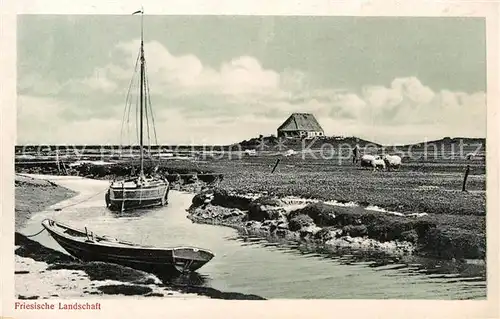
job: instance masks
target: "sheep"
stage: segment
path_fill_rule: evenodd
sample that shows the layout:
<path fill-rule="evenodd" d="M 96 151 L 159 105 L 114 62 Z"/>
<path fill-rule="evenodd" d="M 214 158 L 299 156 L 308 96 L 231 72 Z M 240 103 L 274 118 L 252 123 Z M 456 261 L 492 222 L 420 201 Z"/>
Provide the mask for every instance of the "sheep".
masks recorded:
<path fill-rule="evenodd" d="M 378 156 L 377 157 L 372 155 L 363 155 L 361 158 L 360 163 L 361 167 L 369 167 L 373 168 L 374 172 L 377 168 L 385 169 L 386 167 L 384 160 L 382 159 Z"/>
<path fill-rule="evenodd" d="M 288 157 L 296 154 L 297 152 L 291 149 L 289 150 L 287 150 L 283 155 L 284 157 Z"/>
<path fill-rule="evenodd" d="M 361 167 L 373 167 L 372 162 L 375 161 L 375 156 L 371 155 L 366 155 L 366 154 L 361 157 L 360 162 Z"/>
<path fill-rule="evenodd" d="M 385 163 L 388 170 L 391 168 L 399 169 L 401 165 L 402 161 L 401 157 L 396 155 L 391 155 L 387 154 L 383 156 L 383 160 Z"/>
<path fill-rule="evenodd" d="M 244 151 L 244 154 L 248 156 L 256 156 L 256 150 L 254 149 L 248 149 Z"/>
<path fill-rule="evenodd" d="M 380 157 L 376 157 L 374 161 L 373 160 L 372 165 L 374 169 L 375 170 L 379 168 L 383 170 L 387 169 L 386 168 L 386 164 L 385 161 L 381 158 Z"/>

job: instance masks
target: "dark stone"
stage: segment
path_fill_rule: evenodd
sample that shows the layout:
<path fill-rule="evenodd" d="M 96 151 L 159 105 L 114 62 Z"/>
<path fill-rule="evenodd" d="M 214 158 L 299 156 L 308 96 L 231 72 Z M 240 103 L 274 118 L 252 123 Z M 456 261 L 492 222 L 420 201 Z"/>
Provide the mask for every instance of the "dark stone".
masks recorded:
<path fill-rule="evenodd" d="M 179 285 L 174 285 L 172 288 L 181 292 L 186 293 L 195 293 L 201 295 L 207 296 L 214 299 L 239 300 L 266 300 L 265 298 L 255 295 L 249 294 L 245 294 L 233 292 L 222 292 L 213 288 L 208 287 Z"/>
<path fill-rule="evenodd" d="M 486 239 L 484 234 L 478 234 L 473 231 L 457 228 L 450 228 L 452 227 L 440 229 L 436 228 L 430 229 L 423 240 L 422 239 L 423 245 L 422 249 L 432 256 L 444 259 L 450 259 L 454 258 L 459 260 L 464 259 L 484 259 L 486 256 Z"/>
<path fill-rule="evenodd" d="M 419 239 L 419 237 L 417 231 L 414 229 L 411 230 L 402 232 L 400 238 L 403 241 L 405 241 L 413 243 L 417 243 Z"/>
<path fill-rule="evenodd" d="M 193 197 L 192 202 L 191 208 L 195 208 L 204 205 L 205 201 L 207 197 L 206 198 L 206 193 L 198 193 Z"/>
<path fill-rule="evenodd" d="M 352 224 L 352 222 L 345 222 L 339 221 L 337 215 L 342 212 L 342 207 L 337 207 L 329 205 L 322 203 L 314 203 L 300 209 L 293 211 L 289 215 L 289 220 L 294 217 L 298 215 L 303 214 L 307 215 L 312 218 L 315 224 L 321 227 L 335 226 L 339 224 Z"/>
<path fill-rule="evenodd" d="M 333 227 L 324 227 L 316 233 L 314 237 L 314 239 L 322 242 L 325 242 L 333 238 L 331 234 L 331 231 Z"/>
<path fill-rule="evenodd" d="M 212 205 L 220 206 L 228 208 L 236 208 L 242 210 L 248 210 L 249 205 L 251 201 L 250 199 L 235 195 L 230 195 L 226 190 L 219 188 L 214 188 L 213 191 L 214 197 L 212 201 Z"/>
<path fill-rule="evenodd" d="M 275 233 L 277 235 L 275 236 L 284 237 L 287 235 L 288 230 L 286 229 L 277 229 Z"/>
<path fill-rule="evenodd" d="M 344 236 L 357 237 L 362 237 L 367 235 L 368 231 L 366 226 L 364 225 L 347 225 L 342 228 L 342 235 Z"/>
<path fill-rule="evenodd" d="M 23 300 L 34 300 L 39 299 L 39 296 L 26 296 L 20 295 L 19 294 L 18 299 Z"/>
<path fill-rule="evenodd" d="M 136 285 L 104 285 L 106 286 L 101 286 L 97 287 L 97 289 L 105 294 L 114 295 L 122 294 L 123 295 L 144 295 L 152 292 L 152 289 L 148 287 Z"/>
<path fill-rule="evenodd" d="M 292 231 L 297 231 L 304 227 L 306 227 L 314 224 L 314 222 L 312 218 L 307 215 L 305 215 L 301 214 L 301 215 L 296 216 L 289 220 L 289 229 Z"/>
<path fill-rule="evenodd" d="M 267 197 L 262 197 L 253 201 L 249 204 L 248 211 L 248 219 L 251 220 L 262 221 L 272 219 L 277 219 L 281 217 L 281 215 L 279 211 L 279 207 L 282 203 L 278 200 L 273 198 Z"/>

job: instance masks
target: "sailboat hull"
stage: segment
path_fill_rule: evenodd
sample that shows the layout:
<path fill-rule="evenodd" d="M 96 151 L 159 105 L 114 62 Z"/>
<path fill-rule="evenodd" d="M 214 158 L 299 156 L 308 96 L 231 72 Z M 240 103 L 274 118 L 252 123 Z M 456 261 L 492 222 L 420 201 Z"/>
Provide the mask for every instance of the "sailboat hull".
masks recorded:
<path fill-rule="evenodd" d="M 169 183 L 165 181 L 156 182 L 151 185 L 143 185 L 125 181 L 123 182 L 116 182 L 111 185 L 106 195 L 106 204 L 109 209 L 119 211 L 129 210 L 134 209 L 147 208 L 159 206 L 164 206 L 168 204 Z"/>

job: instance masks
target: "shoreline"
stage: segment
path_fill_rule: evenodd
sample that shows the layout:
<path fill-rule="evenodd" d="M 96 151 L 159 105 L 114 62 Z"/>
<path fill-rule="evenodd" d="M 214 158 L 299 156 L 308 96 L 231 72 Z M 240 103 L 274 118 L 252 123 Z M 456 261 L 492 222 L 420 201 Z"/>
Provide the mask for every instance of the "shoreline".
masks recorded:
<path fill-rule="evenodd" d="M 15 230 L 16 232 L 20 231 L 27 221 L 35 214 L 51 206 L 74 197 L 78 195 L 78 193 L 72 190 L 49 181 L 35 178 L 29 176 L 16 174 L 15 179 Z"/>
<path fill-rule="evenodd" d="M 112 264 L 93 262 L 87 263 L 81 262 L 70 255 L 48 248 L 29 238 L 19 232 L 28 219 L 37 213 L 72 198 L 79 196 L 78 192 L 58 185 L 57 181 L 16 174 L 16 204 L 15 217 L 16 221 L 15 238 L 15 271 L 16 297 L 21 300 L 27 300 L 46 299 L 63 296 L 69 298 L 122 295 L 145 297 L 212 298 L 219 299 L 264 300 L 260 296 L 244 294 L 233 292 L 224 292 L 208 287 L 179 284 L 165 284 L 154 275 L 130 268 Z M 45 283 L 42 287 L 34 284 L 41 280 Z"/>
<path fill-rule="evenodd" d="M 217 188 L 211 188 L 196 194 L 187 215 L 193 222 L 231 227 L 244 236 L 257 236 L 271 241 L 292 244 L 306 245 L 311 251 L 332 253 L 346 251 L 356 251 L 368 254 L 383 254 L 390 258 L 402 258 L 410 256 L 435 258 L 439 260 L 464 262 L 469 261 L 485 263 L 486 251 L 486 244 L 481 235 L 459 229 L 446 229 L 437 223 L 433 216 L 426 213 L 402 213 L 390 211 L 374 206 L 340 202 L 315 200 L 292 197 L 282 197 L 252 194 L 241 195 Z"/>

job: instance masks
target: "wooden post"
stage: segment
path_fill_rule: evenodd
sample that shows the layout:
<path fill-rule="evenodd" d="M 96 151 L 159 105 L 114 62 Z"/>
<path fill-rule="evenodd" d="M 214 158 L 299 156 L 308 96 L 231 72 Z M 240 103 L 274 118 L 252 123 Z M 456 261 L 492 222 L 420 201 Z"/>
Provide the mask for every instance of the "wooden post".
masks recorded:
<path fill-rule="evenodd" d="M 122 197 L 121 212 L 122 213 L 124 212 L 125 198 L 125 189 L 124 184 L 125 184 L 123 181 L 122 186 Z"/>
<path fill-rule="evenodd" d="M 62 167 L 62 171 L 64 175 L 68 175 L 68 171 L 66 166 L 63 160 L 61 163 Z"/>
<path fill-rule="evenodd" d="M 462 191 L 466 192 L 466 183 L 468 176 L 470 172 L 470 164 L 467 164 L 466 170 L 465 171 L 463 183 L 462 187 Z"/>
<path fill-rule="evenodd" d="M 278 158 L 273 168 L 271 173 L 275 173 L 274 172 L 278 165 L 280 161 L 280 158 Z"/>
<path fill-rule="evenodd" d="M 61 169 L 59 159 L 59 151 L 60 150 L 56 149 L 56 163 L 58 171 L 58 173 L 61 173 Z"/>

